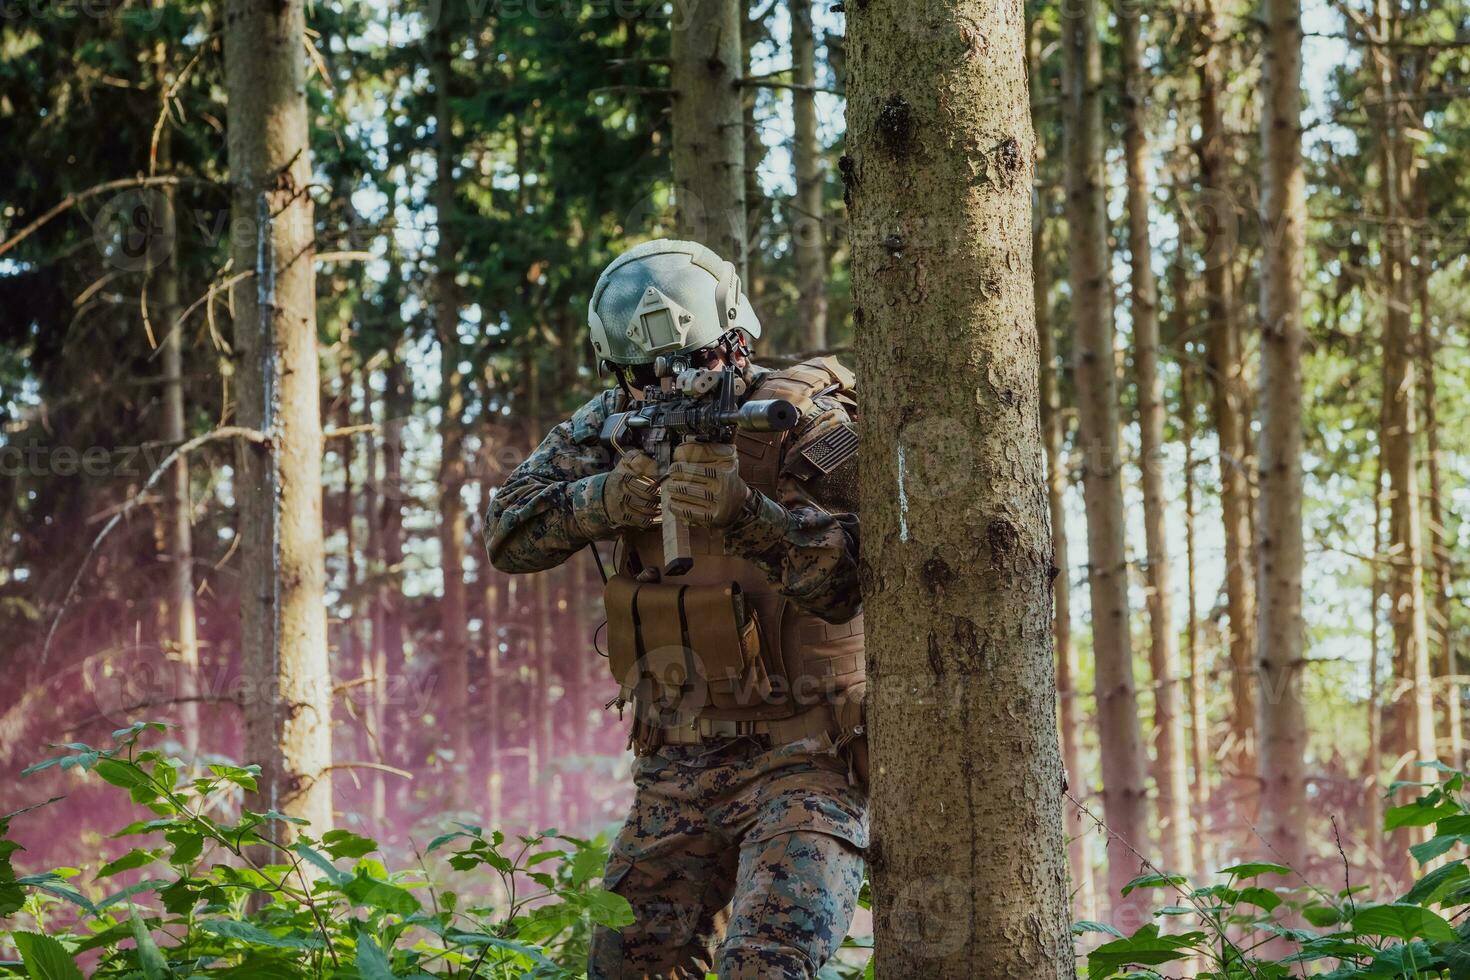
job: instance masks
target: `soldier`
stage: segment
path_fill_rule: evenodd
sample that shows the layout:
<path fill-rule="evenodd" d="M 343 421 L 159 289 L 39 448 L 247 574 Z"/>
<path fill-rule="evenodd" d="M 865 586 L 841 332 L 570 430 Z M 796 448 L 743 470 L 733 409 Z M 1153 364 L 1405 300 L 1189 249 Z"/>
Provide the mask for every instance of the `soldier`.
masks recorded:
<path fill-rule="evenodd" d="M 608 660 L 621 694 L 609 706 L 632 706 L 635 798 L 606 865 L 605 886 L 629 900 L 637 920 L 622 930 L 597 929 L 591 947 L 589 977 L 810 977 L 830 958 L 849 928 L 861 885 L 867 832 L 866 757 L 861 712 L 865 673 L 858 568 L 859 546 L 853 377 L 832 359 L 818 359 L 784 370 L 767 370 L 750 360 L 750 347 L 762 330 L 733 266 L 699 244 L 660 239 L 634 248 L 609 265 L 597 282 L 588 312 L 595 354 L 618 381 L 552 430 L 496 492 L 487 517 L 487 546 L 495 568 L 528 573 L 555 566 L 589 545 L 612 540 L 615 574 L 607 583 Z M 739 432 L 733 444 L 689 441 L 676 447 L 666 473 L 642 451 L 612 455 L 599 440 L 606 419 L 673 383 L 654 369 L 659 356 L 687 370 L 735 370 L 745 399 L 787 399 L 801 412 L 798 426 L 787 432 Z M 687 521 L 692 568 L 677 578 L 663 574 L 662 513 Z"/>

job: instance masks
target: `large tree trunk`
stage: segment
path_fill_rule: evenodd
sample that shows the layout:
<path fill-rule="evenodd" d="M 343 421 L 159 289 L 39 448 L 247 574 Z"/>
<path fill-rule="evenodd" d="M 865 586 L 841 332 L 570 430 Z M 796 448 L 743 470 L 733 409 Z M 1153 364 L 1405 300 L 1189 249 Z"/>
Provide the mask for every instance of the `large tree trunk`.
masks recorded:
<path fill-rule="evenodd" d="M 872 866 L 878 975 L 939 977 L 1010 976 L 1071 978 L 1074 974 L 1066 895 L 1067 874 L 1050 636 L 1052 563 L 1039 413 L 1029 230 L 1033 142 L 1025 74 L 1024 26 L 1020 5 L 964 0 L 916 6 L 896 0 L 871 0 L 849 10 L 850 85 L 848 106 L 855 314 L 865 403 L 862 415 L 863 573 L 870 674 L 869 715 L 874 765 Z"/>
<path fill-rule="evenodd" d="M 816 83 L 816 43 L 812 20 L 812 0 L 790 0 L 793 80 L 794 171 L 796 190 L 795 211 L 790 220 L 794 244 L 797 286 L 799 294 L 798 318 L 804 333 L 802 342 L 805 350 L 817 351 L 827 348 L 827 317 L 826 266 L 823 176 L 814 87 Z"/>
<path fill-rule="evenodd" d="M 741 88 L 745 208 L 746 212 L 746 266 L 744 272 L 744 284 L 748 295 L 757 310 L 761 310 L 767 285 L 762 252 L 762 236 L 769 214 L 770 203 L 762 191 L 759 172 L 767 157 L 768 149 L 763 140 L 756 112 L 757 104 L 762 90 L 756 85 Z M 748 77 L 754 74 L 752 63 L 754 47 L 769 34 L 764 23 L 753 17 L 745 20 L 741 34 L 742 74 Z"/>
<path fill-rule="evenodd" d="M 1304 551 L 1302 507 L 1302 293 L 1305 202 L 1301 149 L 1300 104 L 1301 45 L 1300 0 L 1267 0 L 1263 102 L 1261 215 L 1264 243 L 1260 268 L 1261 290 L 1260 459 L 1259 576 L 1260 756 L 1263 834 L 1277 861 L 1302 871 L 1308 856 L 1305 759 L 1307 732 L 1302 690 L 1304 628 L 1302 606 Z"/>
<path fill-rule="evenodd" d="M 1088 539 L 1088 558 L 1104 809 L 1109 828 L 1109 895 L 1126 927 L 1142 926 L 1146 892 L 1136 891 L 1125 900 L 1121 888 L 1137 874 L 1138 862 L 1134 852 L 1148 849 L 1144 765 L 1132 660 L 1116 378 L 1104 184 L 1101 74 L 1096 1 L 1082 0 L 1064 21 L 1066 176 L 1075 373 L 1079 417 L 1078 440 L 1083 463 Z"/>
<path fill-rule="evenodd" d="M 440 672 L 441 747 L 450 753 L 453 777 L 445 788 L 457 806 L 462 804 L 467 787 L 466 774 L 469 763 L 467 598 L 464 574 L 467 516 L 461 495 L 465 481 L 462 375 L 460 370 L 461 348 L 458 332 L 460 313 L 456 280 L 459 234 L 456 226 L 455 151 L 449 89 L 452 81 L 452 55 L 447 18 L 441 17 L 434 30 L 432 73 L 435 96 L 436 205 L 438 240 L 433 284 L 435 325 L 441 356 L 440 426 L 441 462 L 439 474 L 440 508 L 439 532 L 442 573 Z"/>
<path fill-rule="evenodd" d="M 1080 672 L 1071 619 L 1071 565 L 1066 524 L 1065 496 L 1069 478 L 1064 442 L 1064 421 L 1058 381 L 1059 368 L 1051 301 L 1052 281 L 1046 255 L 1047 228 L 1049 219 L 1048 191 L 1039 173 L 1033 196 L 1032 244 L 1033 264 L 1033 292 L 1039 351 L 1039 405 L 1046 458 L 1048 507 L 1053 552 L 1054 580 L 1053 631 L 1059 704 L 1058 711 L 1063 766 L 1069 784 L 1080 787 L 1085 780 L 1081 751 L 1085 725 L 1079 695 Z M 1080 807 L 1069 802 L 1064 807 L 1072 881 L 1072 907 L 1085 918 L 1094 915 L 1095 888 L 1086 839 L 1091 827 Z M 1039 108 L 1043 103 L 1041 56 L 1042 44 L 1033 19 L 1028 19 L 1027 51 L 1033 124 L 1040 142 Z M 1038 151 L 1038 168 L 1043 159 Z"/>
<path fill-rule="evenodd" d="M 741 31 L 744 14 L 740 0 L 703 0 L 696 4 L 673 5 L 671 56 L 673 167 L 676 202 L 676 224 L 679 236 L 707 245 L 745 273 L 747 247 L 744 118 L 739 80 L 743 62 Z"/>
<path fill-rule="evenodd" d="M 303 0 L 281 0 L 272 4 L 228 0 L 223 14 L 229 169 L 234 190 L 232 207 L 235 226 L 253 228 L 255 235 L 233 235 L 234 268 L 254 273 L 233 289 L 238 422 L 271 435 L 271 447 L 243 444 L 238 457 L 236 492 L 240 510 L 242 671 L 253 695 L 244 701 L 246 759 L 262 766 L 259 799 L 251 805 L 308 819 L 315 835 L 331 828 L 331 690 L 324 597 L 321 485 L 321 436 L 313 261 L 314 232 L 303 41 L 305 24 Z M 290 836 L 292 825 L 280 822 L 277 832 Z"/>
<path fill-rule="evenodd" d="M 1144 71 L 1138 7 L 1127 0 L 1119 0 L 1117 10 L 1124 82 L 1124 137 L 1135 383 L 1137 390 L 1140 437 L 1140 462 L 1147 558 L 1147 606 L 1150 624 L 1150 663 L 1155 693 L 1153 774 L 1157 790 L 1158 824 L 1162 860 L 1168 870 L 1189 873 L 1191 864 L 1188 774 L 1177 634 L 1175 630 L 1166 520 L 1168 498 L 1164 477 L 1164 399 L 1158 367 L 1160 340 L 1157 287 L 1152 267 L 1152 245 L 1149 225 L 1151 193 L 1148 166 L 1149 147 L 1145 124 L 1149 77 Z"/>
<path fill-rule="evenodd" d="M 1218 440 L 1221 506 L 1224 526 L 1232 710 L 1229 761 L 1238 796 L 1236 803 L 1248 811 L 1255 768 L 1254 732 L 1257 720 L 1255 651 L 1255 595 L 1252 554 L 1251 495 L 1247 468 L 1249 452 L 1239 314 L 1233 265 L 1238 239 L 1234 200 L 1230 193 L 1225 132 L 1220 100 L 1223 84 L 1222 54 L 1216 44 L 1217 26 L 1215 0 L 1204 0 L 1202 7 L 1199 68 L 1201 137 L 1199 153 L 1206 306 L 1209 325 L 1206 343 L 1208 366 L 1213 388 L 1211 409 Z"/>

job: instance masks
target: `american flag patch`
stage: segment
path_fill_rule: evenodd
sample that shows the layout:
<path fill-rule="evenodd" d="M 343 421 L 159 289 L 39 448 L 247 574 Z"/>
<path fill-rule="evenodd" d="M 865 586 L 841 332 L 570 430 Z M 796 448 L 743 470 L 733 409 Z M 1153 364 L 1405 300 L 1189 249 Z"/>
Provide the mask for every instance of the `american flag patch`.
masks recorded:
<path fill-rule="evenodd" d="M 803 449 L 800 455 L 824 475 L 832 472 L 854 455 L 858 449 L 859 441 L 855 426 L 846 423 L 835 427 Z"/>

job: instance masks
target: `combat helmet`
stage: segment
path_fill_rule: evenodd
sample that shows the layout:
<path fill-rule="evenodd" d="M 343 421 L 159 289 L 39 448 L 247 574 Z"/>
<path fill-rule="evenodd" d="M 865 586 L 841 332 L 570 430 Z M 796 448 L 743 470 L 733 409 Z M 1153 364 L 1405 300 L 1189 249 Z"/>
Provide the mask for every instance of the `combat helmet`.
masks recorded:
<path fill-rule="evenodd" d="M 598 359 L 614 369 L 627 365 L 647 365 L 661 356 L 701 349 L 716 344 L 737 330 L 747 344 L 761 336 L 761 325 L 743 289 L 737 268 L 705 246 L 694 242 L 660 239 L 636 246 L 615 259 L 599 277 L 588 306 L 589 335 Z"/>

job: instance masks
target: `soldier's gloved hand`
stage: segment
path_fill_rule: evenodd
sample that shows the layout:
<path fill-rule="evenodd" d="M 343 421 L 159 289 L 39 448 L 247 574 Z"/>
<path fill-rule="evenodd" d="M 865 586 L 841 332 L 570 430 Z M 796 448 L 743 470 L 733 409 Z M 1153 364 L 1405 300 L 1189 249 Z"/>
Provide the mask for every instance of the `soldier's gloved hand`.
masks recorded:
<path fill-rule="evenodd" d="M 610 522 L 617 528 L 649 528 L 660 513 L 660 495 L 657 463 L 649 455 L 636 450 L 622 455 L 614 469 L 609 473 L 603 485 L 602 502 Z"/>
<path fill-rule="evenodd" d="M 676 447 L 671 465 L 666 474 L 663 491 L 668 497 L 671 513 L 693 526 L 728 528 L 740 515 L 751 490 L 739 475 L 737 451 L 732 444 L 687 442 Z"/>

